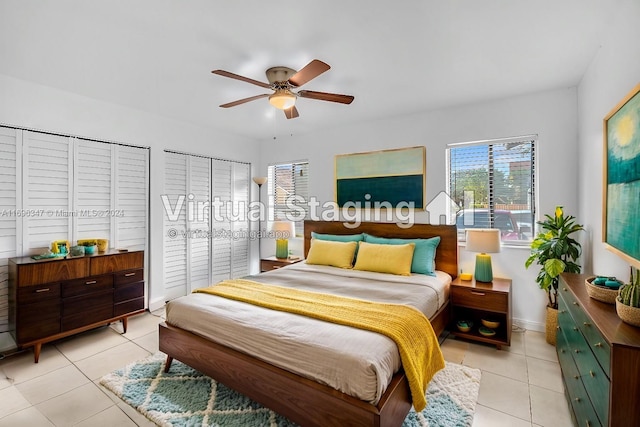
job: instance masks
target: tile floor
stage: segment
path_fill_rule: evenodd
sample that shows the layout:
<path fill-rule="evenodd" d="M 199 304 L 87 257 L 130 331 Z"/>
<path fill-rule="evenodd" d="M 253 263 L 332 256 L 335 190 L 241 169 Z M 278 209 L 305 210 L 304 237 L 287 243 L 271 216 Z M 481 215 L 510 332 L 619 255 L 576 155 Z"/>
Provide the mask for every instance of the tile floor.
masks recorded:
<path fill-rule="evenodd" d="M 127 334 L 123 334 L 119 323 L 91 331 L 44 346 L 39 363 L 34 365 L 32 351 L 12 355 L 0 361 L 0 426 L 92 426 L 153 426 L 148 420 L 97 383 L 104 374 L 158 350 L 157 324 L 162 320 L 161 312 L 130 317 Z M 527 331 L 512 333 L 512 345 L 501 351 L 489 346 L 447 338 L 441 346 L 446 360 L 482 369 L 482 378 L 473 427 L 522 426 L 571 426 L 570 414 L 564 396 L 560 370 L 554 348 L 546 343 L 542 333 Z"/>

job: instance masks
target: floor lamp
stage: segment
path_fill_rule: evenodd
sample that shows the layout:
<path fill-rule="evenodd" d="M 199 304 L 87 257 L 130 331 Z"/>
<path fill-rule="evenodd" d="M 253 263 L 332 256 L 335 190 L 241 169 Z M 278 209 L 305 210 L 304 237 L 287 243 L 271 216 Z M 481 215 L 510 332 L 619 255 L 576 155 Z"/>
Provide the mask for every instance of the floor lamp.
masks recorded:
<path fill-rule="evenodd" d="M 258 222 L 259 226 L 258 240 L 259 248 L 259 259 L 263 259 L 261 257 L 261 223 L 263 208 L 262 210 L 261 195 L 261 189 L 262 185 L 266 183 L 268 177 L 253 177 L 253 181 L 258 185 L 258 191 L 259 207 L 260 213 Z"/>

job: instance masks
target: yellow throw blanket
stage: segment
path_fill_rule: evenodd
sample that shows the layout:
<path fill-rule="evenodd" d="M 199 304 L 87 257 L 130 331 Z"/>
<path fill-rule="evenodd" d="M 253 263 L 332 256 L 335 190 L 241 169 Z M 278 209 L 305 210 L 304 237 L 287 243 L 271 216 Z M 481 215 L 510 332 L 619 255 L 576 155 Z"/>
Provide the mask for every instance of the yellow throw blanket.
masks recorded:
<path fill-rule="evenodd" d="M 193 292 L 207 293 L 275 310 L 289 312 L 330 322 L 354 327 L 380 333 L 394 340 L 399 350 L 403 367 L 409 383 L 414 409 L 421 412 L 426 406 L 425 392 L 428 384 L 437 371 L 444 368 L 444 361 L 436 336 L 428 319 L 417 309 L 406 305 L 380 303 L 320 293 L 304 291 L 290 288 L 263 284 L 248 280 L 236 279 L 221 282 L 214 286 L 197 289 Z"/>

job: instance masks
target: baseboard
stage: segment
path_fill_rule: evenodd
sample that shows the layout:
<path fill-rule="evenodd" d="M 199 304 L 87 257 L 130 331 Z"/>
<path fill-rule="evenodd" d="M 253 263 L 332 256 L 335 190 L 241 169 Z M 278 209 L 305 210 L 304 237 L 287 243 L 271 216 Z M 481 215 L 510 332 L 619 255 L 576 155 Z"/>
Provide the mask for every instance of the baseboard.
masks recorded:
<path fill-rule="evenodd" d="M 149 311 L 152 312 L 160 309 L 163 308 L 166 302 L 165 302 L 164 298 L 157 298 L 159 299 L 150 300 L 149 303 Z"/>
<path fill-rule="evenodd" d="M 545 323 L 535 322 L 523 319 L 519 319 L 513 318 L 512 323 L 516 326 L 527 330 L 531 330 L 541 332 L 545 332 Z"/>

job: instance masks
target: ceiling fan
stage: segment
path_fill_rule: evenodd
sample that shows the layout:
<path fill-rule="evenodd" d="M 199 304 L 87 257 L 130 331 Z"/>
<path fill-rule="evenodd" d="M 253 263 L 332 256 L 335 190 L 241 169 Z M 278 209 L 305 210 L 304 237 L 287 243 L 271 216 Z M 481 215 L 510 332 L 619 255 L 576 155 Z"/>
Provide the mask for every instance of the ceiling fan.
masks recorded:
<path fill-rule="evenodd" d="M 288 120 L 299 116 L 295 103 L 298 97 L 348 104 L 354 100 L 354 96 L 305 90 L 293 91 L 331 68 L 329 65 L 319 60 L 315 59 L 299 71 L 283 66 L 271 67 L 265 71 L 269 84 L 222 70 L 213 70 L 212 73 L 222 76 L 246 82 L 268 89 L 272 89 L 275 93 L 269 94 L 262 94 L 219 105 L 223 108 L 228 108 L 259 99 L 268 97 L 271 104 L 277 108 L 283 110 Z"/>

